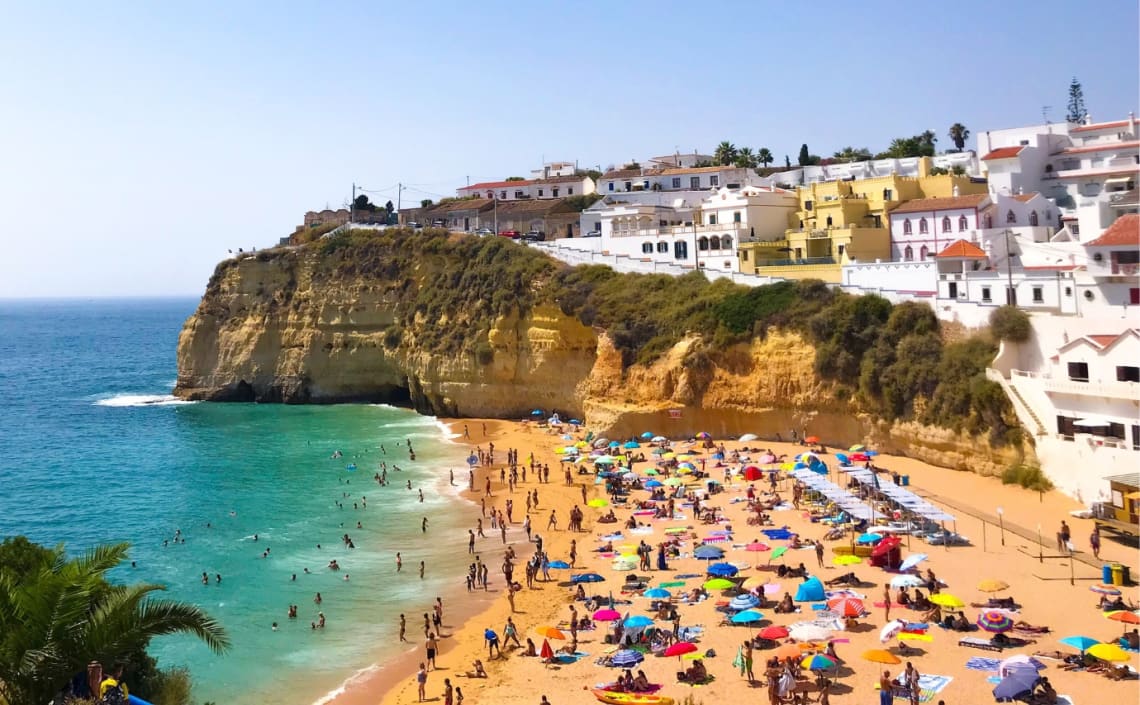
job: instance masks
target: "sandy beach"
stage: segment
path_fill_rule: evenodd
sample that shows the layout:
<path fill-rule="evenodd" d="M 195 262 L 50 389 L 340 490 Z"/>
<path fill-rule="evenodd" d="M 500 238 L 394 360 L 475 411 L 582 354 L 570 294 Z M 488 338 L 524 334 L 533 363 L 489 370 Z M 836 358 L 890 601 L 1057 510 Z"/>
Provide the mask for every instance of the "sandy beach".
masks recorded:
<path fill-rule="evenodd" d="M 489 659 L 482 631 L 491 627 L 502 637 L 506 618 L 513 617 L 524 645 L 528 637 L 542 643 L 534 628 L 566 622 L 575 603 L 580 616 L 589 613 L 582 602 L 573 603 L 572 573 L 598 572 L 606 581 L 585 586 L 588 594 L 614 595 L 620 613 L 648 614 L 650 599 L 621 591 L 627 575 L 596 552 L 602 535 L 621 530 L 632 510 L 615 508 L 618 524 L 600 524 L 595 520 L 609 509 L 583 506 L 583 482 L 588 499 L 606 498 L 605 486 L 576 473 L 567 487 L 555 448 L 567 444 L 560 436 L 529 424 L 494 420 L 465 419 L 449 422 L 458 434 L 467 426 L 473 438 L 461 441 L 484 450 L 494 442 L 496 465 L 476 468 L 469 521 L 473 530 L 484 498 L 488 511 L 514 499 L 514 520 L 506 541 L 520 554 L 514 580 L 521 582 L 530 548 L 521 529 L 526 493 L 538 490 L 541 504 L 529 516 L 551 560 L 568 560 L 570 540 L 577 540 L 577 569 L 551 571 L 552 580 L 518 592 L 512 614 L 499 568 L 505 549 L 498 532 L 484 519 L 485 538 L 478 539 L 476 550 L 490 568 L 491 588 L 474 592 L 466 605 L 446 605 L 438 668 L 428 673 L 426 699 L 442 703 L 445 677 L 464 692 L 465 703 L 539 705 L 544 694 L 552 705 L 596 702 L 589 688 L 613 681 L 622 670 L 594 664 L 614 648 L 603 641 L 613 623 L 598 621 L 596 630 L 579 632 L 579 651 L 587 654 L 574 662 L 548 664 L 505 645 L 502 658 Z M 1104 642 L 1119 638 L 1125 625 L 1103 618 L 1090 587 L 1100 583 L 1100 563 L 1116 561 L 1130 566 L 1134 577 L 1140 570 L 1136 549 L 1105 535 L 1097 567 L 1059 555 L 1054 540 L 1062 519 L 1068 522 L 1079 557 L 1091 558 L 1088 542 L 1093 523 L 1068 515 L 1081 506 L 1057 492 L 1038 494 L 988 478 L 930 466 L 912 459 L 878 455 L 874 465 L 909 477 L 910 489 L 957 517 L 953 528 L 970 539 L 970 545 L 946 547 L 903 538 L 902 557 L 922 551 L 930 556 L 919 567 L 933 570 L 951 593 L 966 603 L 965 614 L 972 622 L 981 611 L 969 606 L 995 596 L 977 589 L 983 578 L 1005 581 L 1011 588 L 996 595 L 1015 598 L 1021 606 L 1014 618 L 1051 631 L 1027 637 L 1033 642 L 998 653 L 958 645 L 962 636 L 989 638 L 986 632 L 961 633 L 930 625 L 928 641 L 910 641 L 910 652 L 902 657 L 925 675 L 940 676 L 941 689 L 921 702 L 992 703 L 995 672 L 967 669 L 966 662 L 975 657 L 1002 659 L 1017 654 L 1075 650 L 1058 643 L 1063 636 L 1084 635 Z M 799 614 L 775 614 L 770 603 L 760 609 L 765 621 L 747 626 L 721 626 L 725 616 L 716 605 L 729 597 L 713 590 L 709 598 L 695 604 L 677 603 L 682 627 L 703 626 L 696 644 L 701 654 L 712 648 L 716 655 L 703 660 L 714 681 L 696 688 L 677 681 L 675 674 L 693 661 L 649 655 L 633 671 L 644 670 L 650 682 L 662 684 L 659 695 L 702 703 L 767 701 L 762 671 L 772 651 L 756 649 L 753 685 L 732 665 L 740 645 L 763 627 L 813 619 L 811 605 L 801 602 Z M 702 504 L 719 509 L 723 522 L 703 525 L 678 501 L 677 510 L 685 519 L 636 518 L 649 527 L 619 542 L 632 545 L 643 539 L 652 546 L 667 539 L 666 528 L 686 529 L 681 558 L 669 560 L 668 570 L 633 571 L 654 588 L 680 574 L 700 575 L 673 589 L 675 596 L 702 583 L 708 563 L 692 557 L 693 548 L 714 531 L 732 529 L 731 538 L 718 543 L 731 563 L 745 565 L 739 577 L 762 576 L 766 583 L 781 585 L 772 597 L 795 591 L 801 579 L 755 568 L 768 562 L 770 553 L 745 551 L 743 545 L 760 540 L 775 548 L 789 542 L 768 539 L 747 522 L 746 488 L 766 489 L 767 482 L 748 483 L 737 477 Z M 834 566 L 835 548 L 850 541 L 827 541 L 823 568 L 810 548 L 790 550 L 771 564 L 804 565 L 824 582 L 850 570 L 858 576 L 868 611 L 851 630 L 832 634 L 841 665 L 829 699 L 834 703 L 868 703 L 878 699 L 874 687 L 883 667 L 896 677 L 904 666 L 883 666 L 860 658 L 867 649 L 888 648 L 899 654 L 899 641 L 880 643 L 879 632 L 886 622 L 883 608 L 875 606 L 892 574 L 871 565 Z M 415 671 L 424 654 L 421 622 L 411 615 L 408 621 L 409 652 L 335 699 L 336 703 L 417 703 Z M 1044 675 L 1076 704 L 1134 702 L 1137 681 L 1114 681 L 1096 672 L 1062 670 L 1061 660 L 1042 659 Z M 516 449 L 523 465 L 533 451 L 537 463 L 550 465 L 550 483 L 540 484 L 531 472 L 512 494 L 498 479 L 508 449 Z M 785 526 L 804 540 L 822 538 L 828 527 L 810 521 L 804 508 L 771 511 L 774 526 Z M 760 440 L 747 443 L 723 441 L 729 454 L 745 445 L 792 457 L 805 449 L 797 445 Z M 565 522 L 575 504 L 585 511 L 584 532 L 568 532 Z M 922 613 L 894 606 L 890 617 L 920 622 Z M 475 658 L 486 664 L 488 678 L 468 677 Z M 723 480 L 723 471 L 709 458 L 706 469 L 714 479 Z M 791 480 L 784 479 L 778 488 L 782 498 L 791 499 Z M 558 512 L 558 530 L 546 530 L 551 510 Z M 457 551 L 466 550 L 467 535 L 453 537 Z M 1137 602 L 1138 589 L 1123 587 L 1124 598 Z M 831 449 L 822 457 L 834 471 L 836 464 Z M 491 478 L 493 497 L 483 496 L 487 478 Z M 646 499 L 649 493 L 634 490 L 630 500 Z M 1133 652 L 1128 665 L 1140 664 Z M 565 642 L 550 640 L 556 650 Z M 639 472 L 653 464 L 639 463 Z"/>

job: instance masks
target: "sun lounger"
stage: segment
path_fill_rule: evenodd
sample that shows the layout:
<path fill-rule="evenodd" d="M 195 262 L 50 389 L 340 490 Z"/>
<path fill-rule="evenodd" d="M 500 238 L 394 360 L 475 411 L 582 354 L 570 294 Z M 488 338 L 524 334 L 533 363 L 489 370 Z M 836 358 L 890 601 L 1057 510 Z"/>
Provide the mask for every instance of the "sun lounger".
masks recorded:
<path fill-rule="evenodd" d="M 982 650 L 998 652 L 1002 651 L 1002 647 L 994 644 L 989 640 L 976 637 L 966 637 L 958 641 L 958 645 Z"/>

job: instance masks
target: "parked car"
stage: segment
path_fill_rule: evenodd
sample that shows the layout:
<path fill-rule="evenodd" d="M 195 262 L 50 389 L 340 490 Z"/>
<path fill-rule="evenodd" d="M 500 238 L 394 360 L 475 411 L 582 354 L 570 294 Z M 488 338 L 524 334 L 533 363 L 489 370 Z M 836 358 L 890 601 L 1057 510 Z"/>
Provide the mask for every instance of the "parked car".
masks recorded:
<path fill-rule="evenodd" d="M 518 239 L 521 237 L 521 233 L 516 230 L 505 230 L 499 232 L 498 235 L 503 237 L 507 237 L 513 239 Z"/>
<path fill-rule="evenodd" d="M 601 237 L 601 230 L 595 230 L 586 233 L 581 236 L 584 237 L 589 238 L 596 237 Z"/>
<path fill-rule="evenodd" d="M 482 237 L 487 236 L 492 236 L 495 234 L 493 230 L 489 228 L 480 228 L 472 232 L 474 235 Z"/>
<path fill-rule="evenodd" d="M 928 544 L 935 545 L 969 545 L 969 539 L 961 535 L 951 531 L 942 531 L 925 536 L 925 540 Z"/>
<path fill-rule="evenodd" d="M 415 229 L 420 229 L 423 227 L 422 224 L 416 221 L 412 221 L 407 223 L 407 227 L 409 227 Z"/>
<path fill-rule="evenodd" d="M 522 240 L 528 242 L 540 242 L 545 240 L 545 233 L 541 231 L 530 231 L 520 237 Z"/>

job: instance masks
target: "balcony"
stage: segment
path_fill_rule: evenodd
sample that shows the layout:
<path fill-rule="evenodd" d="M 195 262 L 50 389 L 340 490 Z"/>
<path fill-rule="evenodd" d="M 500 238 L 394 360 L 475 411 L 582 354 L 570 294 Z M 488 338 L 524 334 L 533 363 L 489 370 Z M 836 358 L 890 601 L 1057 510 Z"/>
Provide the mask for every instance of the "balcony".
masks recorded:
<path fill-rule="evenodd" d="M 1062 378 L 1055 378 L 1046 374 L 1041 374 L 1019 370 L 1013 370 L 1011 375 L 1023 378 L 1038 380 L 1046 393 L 1053 394 L 1062 394 L 1103 398 L 1110 399 L 1123 399 L 1140 403 L 1140 383 L 1133 382 L 1103 381 L 1098 380 L 1082 381 L 1078 379 Z"/>

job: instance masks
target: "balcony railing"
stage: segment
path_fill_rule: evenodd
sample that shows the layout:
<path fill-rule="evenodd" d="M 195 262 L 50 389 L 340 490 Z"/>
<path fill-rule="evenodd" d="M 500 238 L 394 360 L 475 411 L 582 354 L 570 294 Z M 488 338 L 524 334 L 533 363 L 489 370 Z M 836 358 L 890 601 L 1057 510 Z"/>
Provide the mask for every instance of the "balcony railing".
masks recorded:
<path fill-rule="evenodd" d="M 782 266 L 815 265 L 831 265 L 836 264 L 836 260 L 832 257 L 811 257 L 807 258 L 770 260 L 759 260 L 755 262 L 754 266 L 759 267 Z"/>
<path fill-rule="evenodd" d="M 1102 398 L 1123 399 L 1134 401 L 1140 401 L 1140 383 L 1132 382 L 1083 380 L 1079 378 L 1055 378 L 1050 375 L 1019 370 L 1012 370 L 1011 375 L 1020 377 L 1039 380 L 1044 391 L 1051 393 L 1068 394 Z"/>

